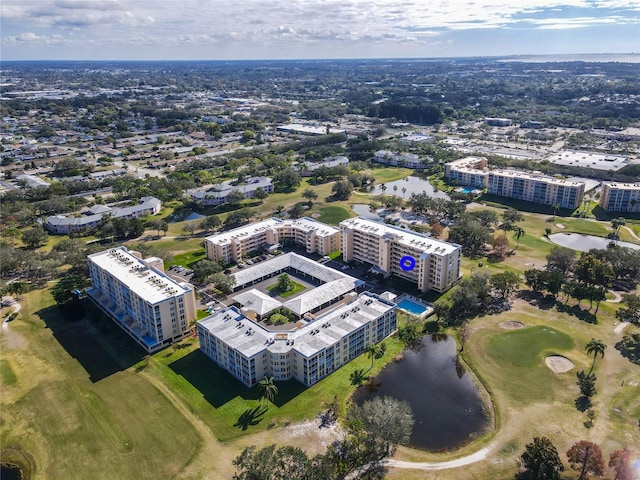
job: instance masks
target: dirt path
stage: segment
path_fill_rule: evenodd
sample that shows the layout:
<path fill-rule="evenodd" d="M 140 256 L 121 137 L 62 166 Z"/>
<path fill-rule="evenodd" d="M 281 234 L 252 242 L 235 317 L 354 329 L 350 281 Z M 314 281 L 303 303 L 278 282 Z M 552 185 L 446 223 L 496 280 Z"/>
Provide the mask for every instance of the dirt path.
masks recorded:
<path fill-rule="evenodd" d="M 461 467 L 485 460 L 490 452 L 495 448 L 495 441 L 489 445 L 474 453 L 454 460 L 439 462 L 413 462 L 389 459 L 386 463 L 389 467 L 396 468 L 423 470 L 441 470 Z"/>
<path fill-rule="evenodd" d="M 2 300 L 2 304 L 6 303 L 10 306 L 12 307 L 14 315 L 21 311 L 21 305 L 11 297 L 3 297 Z M 4 320 L 2 324 L 2 328 L 4 329 L 8 329 L 9 321 L 9 317 L 6 317 L 8 318 Z M 11 302 L 13 303 L 8 303 Z"/>
<path fill-rule="evenodd" d="M 622 333 L 625 328 L 629 325 L 629 322 L 621 322 L 619 325 L 618 324 L 614 330 L 614 333 L 618 335 Z"/>
<path fill-rule="evenodd" d="M 640 242 L 640 237 L 638 237 L 634 231 L 629 227 L 625 226 L 621 227 L 624 228 L 630 233 L 630 235 L 633 237 L 639 242 Z"/>

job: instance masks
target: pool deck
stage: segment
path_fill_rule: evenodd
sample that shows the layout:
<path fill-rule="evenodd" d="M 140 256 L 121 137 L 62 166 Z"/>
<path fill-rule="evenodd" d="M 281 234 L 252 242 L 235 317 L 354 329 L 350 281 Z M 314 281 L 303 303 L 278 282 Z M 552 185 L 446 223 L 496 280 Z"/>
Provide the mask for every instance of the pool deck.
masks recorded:
<path fill-rule="evenodd" d="M 420 318 L 425 318 L 433 313 L 434 311 L 433 307 L 421 300 L 408 294 L 402 294 L 394 300 L 394 303 L 398 304 L 405 300 L 409 301 L 418 305 L 419 305 L 425 309 L 423 313 L 417 314 L 411 311 L 398 306 L 399 309 L 405 312 Z"/>

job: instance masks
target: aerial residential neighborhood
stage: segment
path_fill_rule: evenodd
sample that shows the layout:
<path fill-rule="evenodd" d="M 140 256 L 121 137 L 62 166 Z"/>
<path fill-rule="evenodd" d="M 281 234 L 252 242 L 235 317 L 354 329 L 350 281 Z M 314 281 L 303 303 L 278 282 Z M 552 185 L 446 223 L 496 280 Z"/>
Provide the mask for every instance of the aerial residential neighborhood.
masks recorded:
<path fill-rule="evenodd" d="M 591 28 L 585 18 L 595 12 L 604 19 L 593 36 L 611 51 L 622 51 L 610 38 L 625 38 L 625 51 L 637 51 L 637 7 L 617 5 L 613 17 L 603 4 L 531 6 L 466 2 L 464 8 L 438 2 L 399 9 L 374 0 L 364 20 L 356 3 L 225 4 L 152 2 L 6 2 L 3 9 L 0 115 L 0 457 L 2 479 L 451 479 L 640 479 L 640 83 L 637 54 L 527 54 L 568 38 L 564 16 L 580 15 L 571 31 Z M 482 42 L 523 49 L 520 55 L 475 48 L 484 28 L 470 28 L 478 21 L 494 35 Z M 528 24 L 536 42 L 522 42 L 513 32 Z M 345 47 L 330 56 L 315 44 Z M 440 46 L 427 59 L 421 51 L 433 42 Z M 391 17 L 400 22 L 391 31 L 381 28 Z"/>

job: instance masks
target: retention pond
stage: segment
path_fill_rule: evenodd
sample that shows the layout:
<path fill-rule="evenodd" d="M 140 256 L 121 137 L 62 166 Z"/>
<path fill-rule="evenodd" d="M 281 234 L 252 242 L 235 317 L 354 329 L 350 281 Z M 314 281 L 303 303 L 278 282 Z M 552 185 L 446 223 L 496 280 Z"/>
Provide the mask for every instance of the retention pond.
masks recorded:
<path fill-rule="evenodd" d="M 358 388 L 354 394 L 353 401 L 358 404 L 377 396 L 389 396 L 408 402 L 412 409 L 415 421 L 414 428 L 410 438 L 410 447 L 433 451 L 449 450 L 460 447 L 486 431 L 490 426 L 490 421 L 486 413 L 484 403 L 479 394 L 477 385 L 461 364 L 456 361 L 456 343 L 451 337 L 440 335 L 423 337 L 421 349 L 403 351 L 403 360 L 389 364 L 374 378 L 367 384 Z"/>

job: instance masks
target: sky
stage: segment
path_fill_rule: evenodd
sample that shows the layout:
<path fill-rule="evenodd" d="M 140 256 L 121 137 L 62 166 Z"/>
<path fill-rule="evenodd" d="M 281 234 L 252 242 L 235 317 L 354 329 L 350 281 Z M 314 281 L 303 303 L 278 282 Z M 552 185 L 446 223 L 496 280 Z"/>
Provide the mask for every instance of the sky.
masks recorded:
<path fill-rule="evenodd" d="M 640 0 L 188 0 L 0 0 L 0 58 L 4 60 L 203 60 L 353 58 L 408 58 L 640 52 Z"/>

